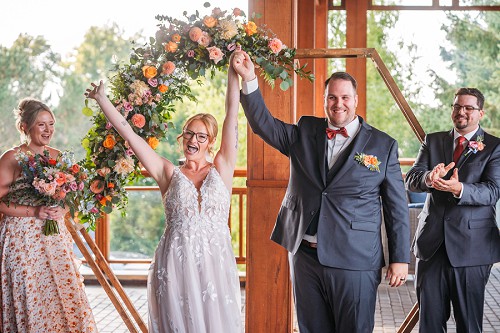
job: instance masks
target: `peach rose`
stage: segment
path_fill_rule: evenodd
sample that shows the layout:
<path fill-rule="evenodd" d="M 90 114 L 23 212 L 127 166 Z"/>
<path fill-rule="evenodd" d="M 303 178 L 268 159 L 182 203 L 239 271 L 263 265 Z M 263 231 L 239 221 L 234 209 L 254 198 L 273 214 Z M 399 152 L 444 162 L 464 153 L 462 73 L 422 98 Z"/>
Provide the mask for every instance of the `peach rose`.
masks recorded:
<path fill-rule="evenodd" d="M 91 183 L 90 188 L 90 189 L 94 194 L 98 194 L 101 193 L 104 189 L 104 182 L 103 182 L 100 180 L 95 180 Z"/>
<path fill-rule="evenodd" d="M 103 143 L 103 146 L 108 149 L 113 149 L 113 148 L 116 144 L 116 142 L 114 136 L 110 134 L 109 133 L 106 137 L 106 138 Z"/>
<path fill-rule="evenodd" d="M 100 176 L 104 177 L 111 172 L 111 169 L 107 167 L 105 167 L 98 169 L 97 172 Z"/>
<path fill-rule="evenodd" d="M 142 71 L 144 76 L 148 79 L 154 78 L 157 74 L 157 70 L 156 67 L 147 65 L 146 65 L 142 67 Z"/>
<path fill-rule="evenodd" d="M 244 25 L 245 31 L 246 32 L 249 37 L 257 32 L 257 26 L 253 21 L 249 21 L 248 23 Z"/>
<path fill-rule="evenodd" d="M 221 50 L 219 48 L 215 47 L 208 47 L 207 49 L 209 52 L 209 58 L 214 61 L 215 65 L 216 64 L 223 59 L 223 54 Z"/>
<path fill-rule="evenodd" d="M 203 20 L 204 25 L 209 28 L 215 27 L 217 23 L 217 19 L 212 16 L 205 16 Z"/>
<path fill-rule="evenodd" d="M 131 117 L 131 121 L 132 123 L 135 127 L 140 128 L 144 127 L 145 123 L 145 117 L 141 114 L 135 114 Z"/>
<path fill-rule="evenodd" d="M 164 85 L 165 84 L 160 84 L 158 88 L 161 93 L 165 93 L 168 89 L 168 86 Z"/>
<path fill-rule="evenodd" d="M 271 50 L 271 51 L 277 55 L 282 50 L 283 46 L 283 44 L 280 39 L 276 38 L 274 38 L 269 41 L 268 46 Z"/>
<path fill-rule="evenodd" d="M 172 53 L 176 52 L 178 48 L 178 44 L 172 41 L 170 41 L 166 44 L 165 45 L 165 51 L 171 53 Z"/>
<path fill-rule="evenodd" d="M 169 75 L 173 73 L 176 67 L 174 63 L 171 61 L 166 61 L 162 66 L 162 74 L 167 75 Z"/>
<path fill-rule="evenodd" d="M 191 40 L 195 42 L 197 42 L 202 35 L 202 30 L 198 27 L 192 27 L 189 31 L 189 35 Z"/>
<path fill-rule="evenodd" d="M 62 185 L 62 184 L 66 183 L 66 174 L 65 174 L 62 172 L 58 172 L 57 175 L 56 182 L 58 185 Z"/>
<path fill-rule="evenodd" d="M 176 43 L 179 43 L 181 39 L 181 36 L 177 33 L 176 33 L 171 36 L 171 40 Z"/>
<path fill-rule="evenodd" d="M 155 137 L 148 137 L 146 141 L 147 141 L 147 142 L 150 146 L 152 149 L 156 149 L 157 148 L 159 144 L 159 140 Z"/>

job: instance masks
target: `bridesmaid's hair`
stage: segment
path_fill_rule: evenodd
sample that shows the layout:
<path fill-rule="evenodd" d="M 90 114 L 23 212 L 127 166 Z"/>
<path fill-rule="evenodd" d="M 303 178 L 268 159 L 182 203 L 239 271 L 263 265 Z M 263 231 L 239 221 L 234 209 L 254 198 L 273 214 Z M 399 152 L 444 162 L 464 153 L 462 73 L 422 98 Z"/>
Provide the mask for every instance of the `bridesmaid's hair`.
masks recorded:
<path fill-rule="evenodd" d="M 462 87 L 457 90 L 455 94 L 455 97 L 461 95 L 470 95 L 476 97 L 478 106 L 482 111 L 483 108 L 485 99 L 483 95 L 479 89 L 475 88 Z"/>
<path fill-rule="evenodd" d="M 29 138 L 29 132 L 34 125 L 39 113 L 45 111 L 49 112 L 54 120 L 55 122 L 55 117 L 53 113 L 47 105 L 39 100 L 32 98 L 28 97 L 21 100 L 18 105 L 17 109 L 13 110 L 15 117 L 15 123 L 17 129 L 21 135 L 21 140 L 22 142 Z"/>
<path fill-rule="evenodd" d="M 327 89 L 330 81 L 339 80 L 350 81 L 354 89 L 354 92 L 357 93 L 357 81 L 351 75 L 346 72 L 334 72 L 325 82 L 325 89 Z"/>
<path fill-rule="evenodd" d="M 183 126 L 181 134 L 177 135 L 177 140 L 181 147 L 182 147 L 183 132 L 193 121 L 198 120 L 202 122 L 206 126 L 209 137 L 209 143 L 213 144 L 217 138 L 218 130 L 218 124 L 216 119 L 211 114 L 207 113 L 198 113 L 188 119 Z M 209 147 L 209 151 L 210 155 L 214 156 L 213 145 Z"/>

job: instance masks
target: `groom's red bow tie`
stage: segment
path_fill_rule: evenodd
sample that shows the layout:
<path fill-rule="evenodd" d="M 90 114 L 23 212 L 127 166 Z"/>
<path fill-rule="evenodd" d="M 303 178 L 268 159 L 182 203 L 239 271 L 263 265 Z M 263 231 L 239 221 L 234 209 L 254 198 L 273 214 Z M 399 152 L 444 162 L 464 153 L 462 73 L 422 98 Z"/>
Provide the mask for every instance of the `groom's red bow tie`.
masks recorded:
<path fill-rule="evenodd" d="M 345 127 L 343 127 L 338 130 L 333 129 L 329 128 L 326 128 L 326 134 L 329 140 L 333 138 L 338 134 L 340 134 L 347 138 L 348 136 L 347 129 L 346 131 Z"/>

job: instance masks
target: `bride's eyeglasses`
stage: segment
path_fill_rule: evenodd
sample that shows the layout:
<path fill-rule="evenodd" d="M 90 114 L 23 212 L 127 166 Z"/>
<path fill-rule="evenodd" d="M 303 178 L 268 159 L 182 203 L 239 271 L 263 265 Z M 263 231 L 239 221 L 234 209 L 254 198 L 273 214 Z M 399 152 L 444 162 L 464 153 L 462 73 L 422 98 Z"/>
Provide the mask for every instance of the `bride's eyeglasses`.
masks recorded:
<path fill-rule="evenodd" d="M 190 140 L 195 134 L 196 136 L 196 138 L 199 143 L 203 143 L 206 142 L 209 137 L 209 135 L 205 133 L 199 132 L 196 133 L 189 130 L 184 130 L 183 133 L 183 138 Z"/>

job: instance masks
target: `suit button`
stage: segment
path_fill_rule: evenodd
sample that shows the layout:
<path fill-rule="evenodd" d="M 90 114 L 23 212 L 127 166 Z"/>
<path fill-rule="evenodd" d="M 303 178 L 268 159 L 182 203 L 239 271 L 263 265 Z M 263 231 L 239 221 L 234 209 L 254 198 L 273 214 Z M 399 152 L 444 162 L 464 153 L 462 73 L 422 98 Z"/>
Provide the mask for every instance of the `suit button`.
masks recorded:
<path fill-rule="evenodd" d="M 314 210 L 310 212 L 310 215 L 313 216 L 316 212 Z"/>
<path fill-rule="evenodd" d="M 324 192 L 323 195 L 326 196 L 327 194 L 327 192 Z"/>

